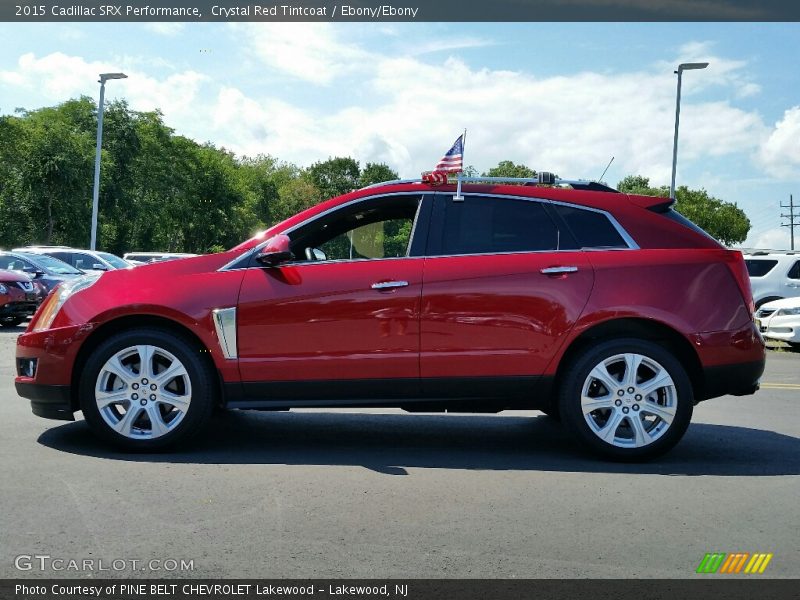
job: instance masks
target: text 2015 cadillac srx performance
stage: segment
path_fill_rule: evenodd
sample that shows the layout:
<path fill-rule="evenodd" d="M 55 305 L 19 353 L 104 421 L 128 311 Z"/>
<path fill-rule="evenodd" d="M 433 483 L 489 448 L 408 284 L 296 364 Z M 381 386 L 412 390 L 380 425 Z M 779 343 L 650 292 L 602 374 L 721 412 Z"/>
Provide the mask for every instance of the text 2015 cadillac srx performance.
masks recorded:
<path fill-rule="evenodd" d="M 674 446 L 686 431 L 696 402 L 728 394 L 754 394 L 765 365 L 765 346 L 752 318 L 753 305 L 746 266 L 740 252 L 727 250 L 672 209 L 669 199 L 622 194 L 594 183 L 571 182 L 572 186 L 465 184 L 459 199 L 451 186 L 434 187 L 420 182 L 390 182 L 337 197 L 301 213 L 227 252 L 115 271 L 62 283 L 47 299 L 18 340 L 16 388 L 40 417 L 71 420 L 80 409 L 96 435 L 130 450 L 168 447 L 202 430 L 216 405 L 230 409 L 283 410 L 295 407 L 397 407 L 411 411 L 496 412 L 509 409 L 540 409 L 559 419 L 587 446 L 611 458 L 635 460 L 655 456 Z"/>

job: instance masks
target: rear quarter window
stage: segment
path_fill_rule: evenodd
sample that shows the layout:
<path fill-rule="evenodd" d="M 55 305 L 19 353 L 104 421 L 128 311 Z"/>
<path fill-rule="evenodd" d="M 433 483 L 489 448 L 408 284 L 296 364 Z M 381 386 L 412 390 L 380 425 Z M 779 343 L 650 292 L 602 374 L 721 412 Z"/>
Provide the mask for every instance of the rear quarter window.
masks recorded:
<path fill-rule="evenodd" d="M 749 276 L 752 277 L 762 277 L 769 273 L 778 263 L 778 260 L 758 259 L 746 259 L 745 261 Z"/>
<path fill-rule="evenodd" d="M 628 245 L 606 215 L 598 212 L 555 204 L 554 208 L 564 221 L 581 248 L 627 248 Z"/>
<path fill-rule="evenodd" d="M 797 260 L 787 274 L 787 277 L 791 279 L 800 279 L 800 260 Z"/>

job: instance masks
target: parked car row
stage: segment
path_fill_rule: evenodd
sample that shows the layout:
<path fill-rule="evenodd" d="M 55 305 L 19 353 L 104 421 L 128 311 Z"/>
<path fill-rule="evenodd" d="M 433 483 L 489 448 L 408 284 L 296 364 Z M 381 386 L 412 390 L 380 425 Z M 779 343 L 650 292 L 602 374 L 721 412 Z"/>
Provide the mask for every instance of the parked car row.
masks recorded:
<path fill-rule="evenodd" d="M 786 251 L 744 251 L 745 261 L 750 278 L 754 301 L 757 309 L 766 303 L 785 298 L 800 297 L 800 252 Z"/>
<path fill-rule="evenodd" d="M 87 273 L 98 273 L 121 269 L 127 269 L 146 262 L 162 261 L 196 255 L 176 253 L 134 253 L 146 260 L 137 261 L 124 259 L 110 253 L 62 246 L 30 246 L 17 248 L 7 251 L 0 250 L 0 326 L 11 327 L 19 325 L 23 320 L 32 315 L 44 299 L 58 284 L 70 281 Z"/>

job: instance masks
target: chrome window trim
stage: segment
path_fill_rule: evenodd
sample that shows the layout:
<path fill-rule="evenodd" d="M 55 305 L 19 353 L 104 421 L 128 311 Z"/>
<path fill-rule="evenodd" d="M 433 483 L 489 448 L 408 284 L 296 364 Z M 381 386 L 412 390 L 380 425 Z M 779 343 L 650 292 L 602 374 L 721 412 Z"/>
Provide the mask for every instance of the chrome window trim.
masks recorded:
<path fill-rule="evenodd" d="M 488 197 L 520 200 L 532 202 L 539 202 L 552 205 L 559 205 L 580 210 L 584 210 L 601 214 L 608 218 L 612 225 L 620 235 L 628 248 L 593 247 L 589 246 L 580 248 L 580 250 L 608 250 L 627 249 L 638 250 L 640 247 L 620 224 L 612 214 L 605 210 L 600 209 L 558 200 L 553 200 L 537 197 L 518 196 L 514 195 L 484 193 L 468 192 L 463 194 L 464 196 L 483 197 Z M 555 252 L 560 250 L 549 250 Z M 533 252 L 542 252 L 540 251 L 530 251 Z"/>
<path fill-rule="evenodd" d="M 408 255 L 416 228 L 424 196 L 440 194 L 444 197 L 449 197 L 449 193 L 426 190 L 425 192 L 395 192 L 359 198 L 326 210 L 280 233 L 287 235 L 299 228 L 336 211 L 358 203 L 379 198 L 420 194 L 420 200 L 412 229 L 406 256 L 402 257 L 391 257 L 379 259 L 346 259 L 296 263 L 292 266 L 316 265 L 373 260 L 388 260 L 426 258 L 446 258 L 460 256 L 477 256 L 577 252 L 615 251 L 638 250 L 641 248 L 610 212 L 600 209 L 558 200 L 551 200 L 546 198 L 501 194 L 466 192 L 464 196 L 510 199 L 564 206 L 580 210 L 586 210 L 604 215 L 611 223 L 628 247 L 583 247 L 575 249 L 536 250 L 524 251 L 457 254 L 426 255 L 418 257 L 412 257 Z M 242 254 L 219 269 L 219 271 L 247 269 L 252 267 L 236 267 L 232 266 L 261 249 L 269 240 L 265 240 L 258 245 Z"/>
<path fill-rule="evenodd" d="M 220 347 L 223 355 L 227 359 L 238 359 L 237 332 L 237 307 L 230 307 L 228 308 L 220 308 L 212 310 L 212 318 Z"/>

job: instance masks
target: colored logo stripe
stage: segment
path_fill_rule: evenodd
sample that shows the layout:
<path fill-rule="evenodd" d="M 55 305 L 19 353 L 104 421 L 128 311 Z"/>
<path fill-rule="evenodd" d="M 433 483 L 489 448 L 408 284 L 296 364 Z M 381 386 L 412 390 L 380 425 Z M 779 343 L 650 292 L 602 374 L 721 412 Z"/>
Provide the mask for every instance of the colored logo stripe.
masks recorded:
<path fill-rule="evenodd" d="M 752 554 L 746 553 L 706 553 L 703 559 L 697 569 L 695 573 L 710 574 L 718 573 L 723 574 L 740 574 L 744 568 L 744 574 L 762 574 L 773 557 L 773 553 L 756 553 Z"/>
<path fill-rule="evenodd" d="M 744 566 L 746 561 L 750 555 L 749 553 L 731 553 L 720 569 L 719 573 L 727 573 L 731 574 L 735 573 L 739 573 Z"/>
<path fill-rule="evenodd" d="M 757 553 L 753 555 L 744 572 L 747 573 L 760 574 L 764 572 L 767 566 L 773 557 L 773 553 Z"/>
<path fill-rule="evenodd" d="M 723 561 L 726 555 L 725 553 L 707 553 L 701 562 L 697 569 L 696 573 L 716 573 Z"/>

